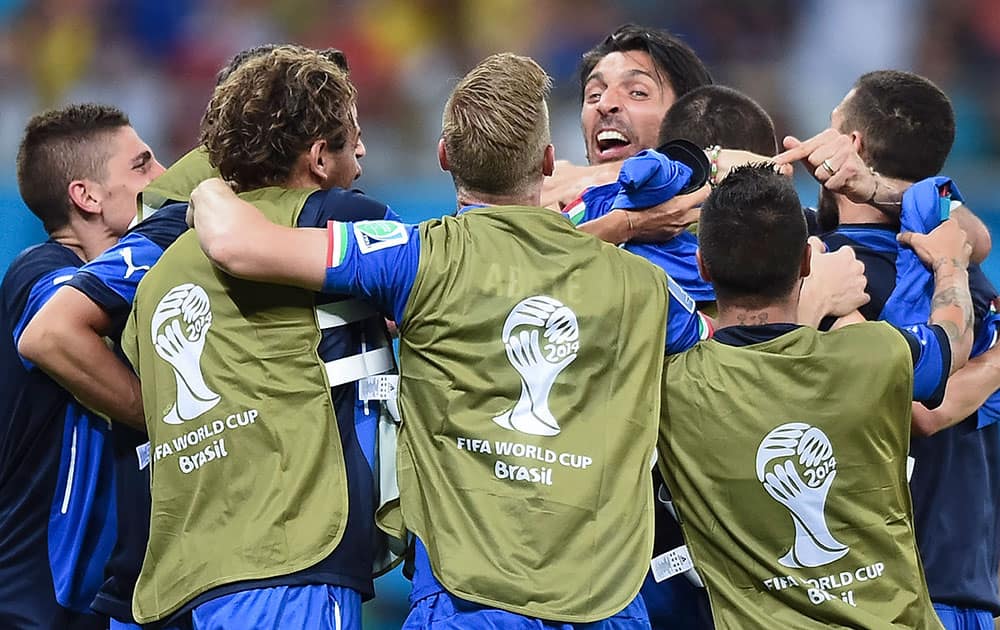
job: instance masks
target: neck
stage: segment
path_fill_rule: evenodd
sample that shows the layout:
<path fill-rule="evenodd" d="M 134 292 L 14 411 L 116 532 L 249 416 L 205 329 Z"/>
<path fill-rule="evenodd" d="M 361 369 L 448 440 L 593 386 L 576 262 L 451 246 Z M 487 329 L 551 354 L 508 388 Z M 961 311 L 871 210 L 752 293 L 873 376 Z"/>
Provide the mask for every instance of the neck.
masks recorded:
<path fill-rule="evenodd" d="M 866 223 L 887 224 L 892 224 L 892 219 L 887 215 L 871 205 L 854 203 L 846 197 L 842 195 L 837 195 L 836 198 L 840 224 L 862 224 Z"/>
<path fill-rule="evenodd" d="M 69 225 L 50 233 L 50 238 L 71 250 L 84 262 L 88 262 L 98 256 L 117 242 L 118 236 L 112 234 L 105 229 L 95 226 L 79 226 Z"/>
<path fill-rule="evenodd" d="M 533 185 L 523 192 L 504 194 L 487 193 L 462 187 L 458 187 L 456 191 L 457 200 L 460 207 L 471 205 L 516 206 L 524 206 L 535 207 L 540 206 L 541 198 L 541 181 L 537 185 Z"/>
<path fill-rule="evenodd" d="M 720 297 L 717 301 L 718 309 L 717 328 L 732 326 L 753 326 L 784 323 L 795 324 L 798 318 L 798 292 L 796 291 L 786 298 L 771 303 L 750 305 L 737 301 L 729 302 Z"/>

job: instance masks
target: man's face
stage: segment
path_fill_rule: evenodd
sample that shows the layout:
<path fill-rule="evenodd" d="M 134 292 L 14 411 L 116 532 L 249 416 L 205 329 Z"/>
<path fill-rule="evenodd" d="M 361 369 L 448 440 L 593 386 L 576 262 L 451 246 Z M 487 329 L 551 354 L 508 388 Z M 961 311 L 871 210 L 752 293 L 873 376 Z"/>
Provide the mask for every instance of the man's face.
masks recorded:
<path fill-rule="evenodd" d="M 581 120 L 589 164 L 596 164 L 625 159 L 644 149 L 656 146 L 662 119 L 677 97 L 665 77 L 662 78 L 649 54 L 642 51 L 608 53 L 592 70 L 585 84 Z"/>
<path fill-rule="evenodd" d="M 108 160 L 105 164 L 105 176 L 103 181 L 97 183 L 97 190 L 100 195 L 102 212 L 105 223 L 114 234 L 123 235 L 135 217 L 137 209 L 137 196 L 152 180 L 164 172 L 164 167 L 158 162 L 149 146 L 140 138 L 132 127 L 127 126 L 110 133 Z"/>
<path fill-rule="evenodd" d="M 349 189 L 353 181 L 359 178 L 362 173 L 362 168 L 358 160 L 366 154 L 366 150 L 361 138 L 361 130 L 355 121 L 353 130 L 349 133 L 346 141 L 340 149 L 334 150 L 326 149 L 329 153 L 329 158 L 332 162 L 333 175 L 329 182 L 332 186 Z M 357 121 L 356 112 L 352 118 Z"/>

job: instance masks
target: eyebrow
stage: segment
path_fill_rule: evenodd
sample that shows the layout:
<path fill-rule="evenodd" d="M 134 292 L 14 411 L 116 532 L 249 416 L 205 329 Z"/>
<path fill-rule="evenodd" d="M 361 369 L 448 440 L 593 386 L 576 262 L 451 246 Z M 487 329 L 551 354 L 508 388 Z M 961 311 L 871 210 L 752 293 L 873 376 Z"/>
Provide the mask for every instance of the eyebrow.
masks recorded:
<path fill-rule="evenodd" d="M 644 76 L 649 78 L 659 85 L 660 81 L 658 78 L 646 70 L 636 68 L 630 70 L 625 73 L 625 78 L 630 79 L 639 76 Z M 589 84 L 593 79 L 605 84 L 607 83 L 601 72 L 592 72 L 587 78 L 585 84 Z"/>
<path fill-rule="evenodd" d="M 151 151 L 147 150 L 138 155 L 132 159 L 131 164 L 131 168 L 137 168 L 145 164 L 151 160 L 152 156 Z"/>

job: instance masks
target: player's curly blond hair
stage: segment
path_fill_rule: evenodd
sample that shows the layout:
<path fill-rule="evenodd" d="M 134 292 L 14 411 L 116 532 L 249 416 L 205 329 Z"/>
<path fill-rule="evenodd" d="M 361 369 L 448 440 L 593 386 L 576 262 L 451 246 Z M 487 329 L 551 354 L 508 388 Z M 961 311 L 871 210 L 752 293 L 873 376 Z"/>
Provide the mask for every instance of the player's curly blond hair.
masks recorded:
<path fill-rule="evenodd" d="M 530 58 L 502 52 L 488 57 L 467 74 L 457 85 L 448 100 L 443 114 L 442 131 L 450 170 L 458 188 L 491 194 L 505 195 L 523 193 L 540 174 L 545 149 L 551 140 L 546 102 L 551 86 L 551 79 L 539 65 Z"/>
<path fill-rule="evenodd" d="M 202 121 L 201 140 L 207 150 L 212 165 L 218 168 L 223 177 L 236 183 L 241 191 L 286 183 L 296 161 L 315 141 L 326 140 L 333 151 L 340 149 L 356 130 L 356 91 L 345 71 L 323 54 L 304 47 L 287 45 L 277 47 L 269 53 L 247 61 L 216 87 Z"/>

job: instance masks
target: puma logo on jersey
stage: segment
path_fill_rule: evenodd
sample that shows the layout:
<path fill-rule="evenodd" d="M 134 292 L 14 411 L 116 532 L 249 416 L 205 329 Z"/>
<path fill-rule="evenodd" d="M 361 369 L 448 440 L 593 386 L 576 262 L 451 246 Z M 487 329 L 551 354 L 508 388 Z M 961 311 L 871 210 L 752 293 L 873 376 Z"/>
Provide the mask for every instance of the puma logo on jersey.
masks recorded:
<path fill-rule="evenodd" d="M 129 279 L 136 271 L 147 271 L 150 269 L 150 265 L 141 265 L 137 266 L 133 264 L 132 255 L 132 247 L 126 247 L 121 251 L 121 255 L 127 267 L 124 275 L 124 279 Z"/>

